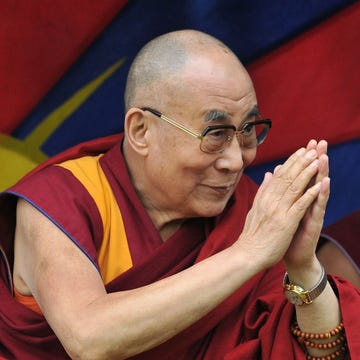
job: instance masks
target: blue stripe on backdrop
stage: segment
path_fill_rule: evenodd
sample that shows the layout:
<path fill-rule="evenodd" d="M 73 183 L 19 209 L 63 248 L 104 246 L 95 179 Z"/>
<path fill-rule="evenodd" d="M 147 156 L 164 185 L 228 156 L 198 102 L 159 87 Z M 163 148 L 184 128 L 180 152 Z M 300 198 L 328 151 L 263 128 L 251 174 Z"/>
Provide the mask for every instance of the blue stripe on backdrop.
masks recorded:
<path fill-rule="evenodd" d="M 325 217 L 324 225 L 326 226 L 331 224 L 354 211 L 360 209 L 360 139 L 329 147 L 330 170 L 331 186 L 331 192 Z M 260 184 L 266 171 L 273 171 L 275 166 L 282 163 L 285 159 L 280 159 L 276 161 L 254 166 L 245 171 L 256 183 Z"/>
<path fill-rule="evenodd" d="M 122 95 L 127 72 L 132 59 L 141 46 L 153 37 L 165 32 L 183 28 L 193 28 L 205 31 L 219 38 L 233 48 L 240 58 L 246 63 L 280 44 L 342 8 L 354 2 L 347 0 L 336 0 L 320 1 L 316 0 L 300 1 L 244 1 L 228 0 L 216 1 L 201 0 L 193 1 L 140 0 L 130 2 L 120 13 L 91 47 L 68 72 L 57 85 L 12 135 L 22 140 L 26 136 L 54 110 L 73 95 L 77 91 L 121 58 L 126 57 L 125 64 L 98 89 L 87 101 L 85 106 L 80 106 L 72 115 L 68 116 L 60 127 L 47 140 L 41 148 L 47 155 L 51 156 L 79 142 L 120 131 L 123 126 L 123 106 Z"/>

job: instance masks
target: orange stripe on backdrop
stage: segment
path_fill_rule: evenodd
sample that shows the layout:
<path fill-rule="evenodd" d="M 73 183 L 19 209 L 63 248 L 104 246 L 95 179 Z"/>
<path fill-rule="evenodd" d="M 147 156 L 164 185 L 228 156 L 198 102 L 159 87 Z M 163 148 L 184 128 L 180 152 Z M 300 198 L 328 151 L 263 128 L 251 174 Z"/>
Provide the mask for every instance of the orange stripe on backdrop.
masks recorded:
<path fill-rule="evenodd" d="M 360 137 L 360 102 L 359 98 L 360 88 L 360 2 L 357 2 L 281 47 L 256 61 L 248 67 L 254 82 L 261 110 L 264 116 L 272 118 L 274 122 L 269 141 L 265 142 L 259 150 L 257 162 L 269 161 L 287 155 L 299 146 L 305 145 L 310 138 L 320 139 L 325 137 L 331 145 Z"/>
<path fill-rule="evenodd" d="M 82 0 L 67 1 L 59 0 L 40 0 L 36 1 L 0 1 L 0 107 L 1 111 L 0 132 L 8 134 L 12 132 L 70 66 L 112 19 L 125 4 L 128 0 L 108 0 L 104 1 Z"/>

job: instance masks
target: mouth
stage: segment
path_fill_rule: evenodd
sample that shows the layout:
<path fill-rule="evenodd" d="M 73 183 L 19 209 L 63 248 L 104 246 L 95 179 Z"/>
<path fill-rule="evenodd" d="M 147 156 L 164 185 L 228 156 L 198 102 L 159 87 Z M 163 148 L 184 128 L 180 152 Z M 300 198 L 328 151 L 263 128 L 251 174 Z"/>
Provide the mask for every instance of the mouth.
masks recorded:
<path fill-rule="evenodd" d="M 242 174 L 242 172 L 241 172 L 230 178 L 229 176 L 227 179 L 223 178 L 223 183 L 220 178 L 219 180 L 218 178 L 218 182 L 214 179 L 202 184 L 205 189 L 207 189 L 208 194 L 221 198 L 227 198 L 231 196 L 234 192 L 237 185 L 238 184 Z"/>
<path fill-rule="evenodd" d="M 224 196 L 232 192 L 233 192 L 234 188 L 234 184 L 229 184 L 231 185 L 222 185 L 220 186 L 204 185 L 208 188 L 214 193 L 220 195 Z"/>

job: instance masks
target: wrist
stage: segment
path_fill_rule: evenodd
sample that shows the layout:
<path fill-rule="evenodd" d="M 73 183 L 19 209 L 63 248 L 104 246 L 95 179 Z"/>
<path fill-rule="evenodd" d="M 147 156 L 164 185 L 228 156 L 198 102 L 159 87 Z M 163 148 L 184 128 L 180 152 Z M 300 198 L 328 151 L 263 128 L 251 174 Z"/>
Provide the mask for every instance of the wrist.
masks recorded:
<path fill-rule="evenodd" d="M 285 296 L 292 304 L 300 306 L 306 304 L 310 304 L 319 296 L 320 296 L 325 289 L 327 284 L 327 276 L 324 268 L 321 265 L 321 273 L 317 280 L 307 287 L 295 282 L 290 280 L 288 273 L 285 273 L 283 284 L 283 288 Z"/>
<path fill-rule="evenodd" d="M 286 265 L 286 269 L 288 276 L 290 282 L 299 285 L 305 289 L 309 289 L 313 287 L 317 283 L 321 276 L 323 267 L 316 257 L 314 261 L 302 266 L 294 266 L 296 267 Z"/>

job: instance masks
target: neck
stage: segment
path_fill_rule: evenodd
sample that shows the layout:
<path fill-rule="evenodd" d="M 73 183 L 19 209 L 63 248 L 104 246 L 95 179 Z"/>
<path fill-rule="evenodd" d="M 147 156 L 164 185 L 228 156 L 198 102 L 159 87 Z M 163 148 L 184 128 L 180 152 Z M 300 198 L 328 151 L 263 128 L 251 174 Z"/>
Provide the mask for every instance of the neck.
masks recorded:
<path fill-rule="evenodd" d="M 178 220 L 180 221 L 175 221 L 165 224 L 159 231 L 161 237 L 163 241 L 165 241 L 171 237 L 181 226 L 183 222 L 183 221 Z"/>
<path fill-rule="evenodd" d="M 142 189 L 147 180 L 142 178 L 144 175 L 144 167 L 140 157 L 138 157 L 130 150 L 125 138 L 123 149 L 123 152 L 129 173 L 132 182 L 135 190 L 139 198 L 160 235 L 163 241 L 165 241 L 175 233 L 181 226 L 184 220 L 176 218 L 176 214 L 171 214 L 168 212 L 162 210 L 153 204 L 153 202 Z"/>
<path fill-rule="evenodd" d="M 184 221 L 184 220 L 177 217 L 178 214 L 173 213 L 169 211 L 164 211 L 155 206 L 154 205 L 149 198 L 148 198 L 142 193 L 136 189 L 139 197 L 146 210 L 157 230 L 158 230 L 163 241 L 165 241 L 170 237 L 180 228 Z"/>

